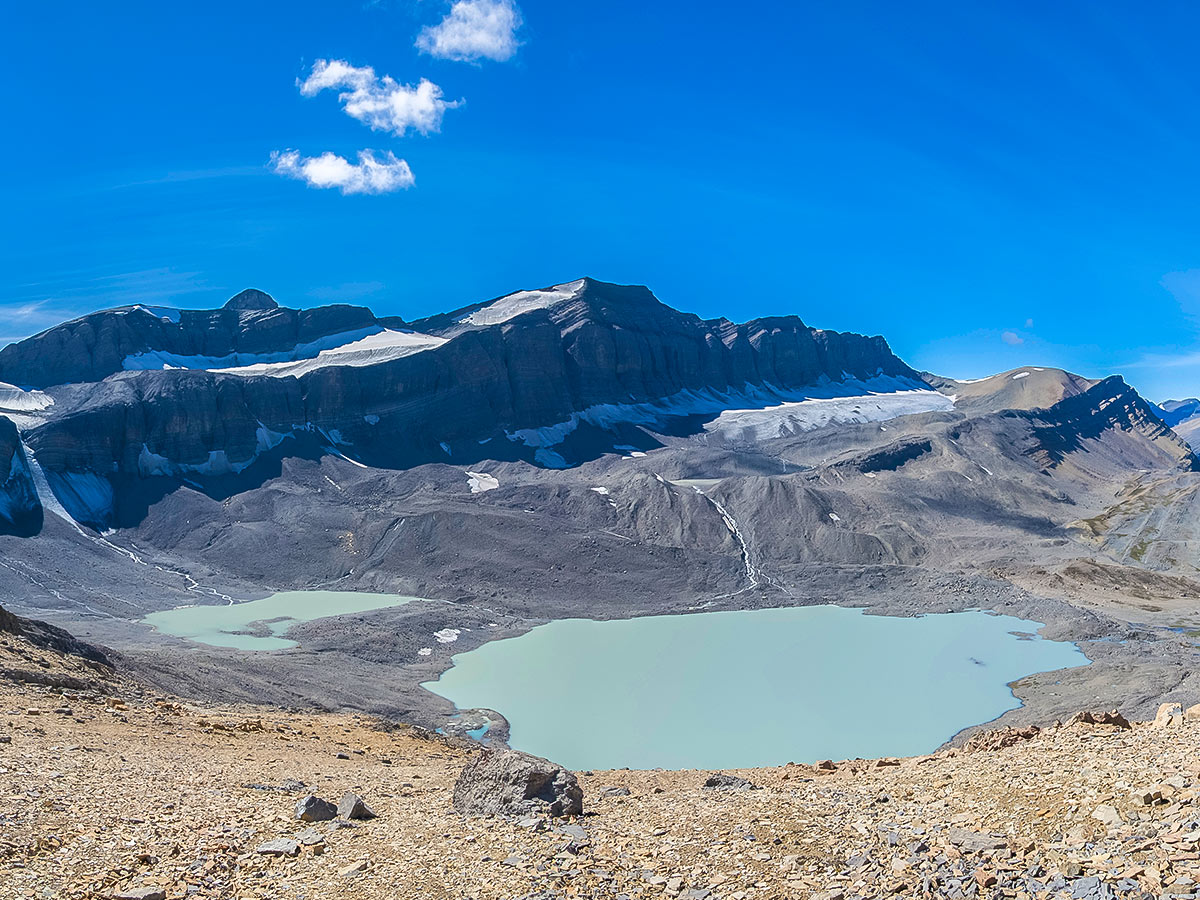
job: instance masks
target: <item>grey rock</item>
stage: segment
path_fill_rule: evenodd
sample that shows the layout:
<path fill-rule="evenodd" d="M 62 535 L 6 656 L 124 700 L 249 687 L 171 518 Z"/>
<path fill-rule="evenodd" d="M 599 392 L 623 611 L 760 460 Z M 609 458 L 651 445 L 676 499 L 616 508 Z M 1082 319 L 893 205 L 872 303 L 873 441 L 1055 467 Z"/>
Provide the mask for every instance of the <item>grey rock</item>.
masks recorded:
<path fill-rule="evenodd" d="M 369 807 L 361 797 L 352 792 L 345 792 L 337 805 L 337 815 L 345 819 L 364 820 L 376 818 L 377 814 Z"/>
<path fill-rule="evenodd" d="M 756 789 L 756 785 L 746 779 L 736 776 L 723 773 L 716 773 L 707 777 L 703 787 L 709 789 L 736 790 L 751 790 Z"/>
<path fill-rule="evenodd" d="M 1005 839 L 994 835 L 971 831 L 967 829 L 953 827 L 947 830 L 947 838 L 950 843 L 962 849 L 977 853 L 989 850 L 996 850 L 1005 848 L 1007 844 Z"/>
<path fill-rule="evenodd" d="M 316 822 L 334 819 L 338 814 L 338 808 L 328 801 L 313 795 L 309 795 L 297 802 L 296 809 L 296 814 L 299 819 L 306 822 Z"/>
<path fill-rule="evenodd" d="M 264 855 L 287 856 L 293 857 L 299 854 L 300 848 L 300 844 L 295 840 L 287 838 L 277 838 L 265 842 L 261 844 L 256 848 L 256 852 Z"/>
<path fill-rule="evenodd" d="M 453 790 L 453 806 L 462 815 L 500 815 L 518 817 L 541 814 L 556 816 L 579 815 L 583 810 L 583 791 L 573 773 L 548 760 L 515 750 L 488 750 L 474 758 L 463 770 Z"/>
<path fill-rule="evenodd" d="M 119 892 L 112 895 L 115 900 L 166 900 L 166 890 L 160 887 L 140 887 Z"/>
<path fill-rule="evenodd" d="M 555 833 L 564 834 L 578 841 L 587 840 L 587 835 L 585 830 L 582 826 L 574 824 L 558 826 L 554 828 Z"/>
<path fill-rule="evenodd" d="M 629 788 L 621 786 L 605 786 L 600 788 L 599 792 L 599 796 L 603 798 L 623 796 L 628 796 L 632 794 Z"/>

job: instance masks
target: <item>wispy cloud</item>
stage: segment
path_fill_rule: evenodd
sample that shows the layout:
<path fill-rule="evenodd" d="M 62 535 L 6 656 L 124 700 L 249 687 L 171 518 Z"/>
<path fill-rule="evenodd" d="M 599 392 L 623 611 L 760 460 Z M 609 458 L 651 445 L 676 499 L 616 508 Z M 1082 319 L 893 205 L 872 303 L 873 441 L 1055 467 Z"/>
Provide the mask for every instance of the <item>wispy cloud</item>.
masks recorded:
<path fill-rule="evenodd" d="M 303 181 L 313 187 L 325 189 L 336 188 L 343 194 L 383 194 L 411 187 L 415 180 L 408 163 L 388 151 L 378 158 L 372 150 L 359 151 L 357 165 L 331 152 L 327 152 L 317 157 L 303 157 L 296 149 L 272 152 L 270 165 L 278 174 Z"/>
<path fill-rule="evenodd" d="M 410 128 L 425 135 L 439 131 L 446 110 L 458 107 L 462 101 L 445 101 L 441 87 L 423 78 L 416 86 L 400 84 L 389 76 L 378 77 L 372 67 L 356 67 L 343 60 L 318 60 L 307 79 L 299 83 L 300 92 L 305 96 L 313 96 L 327 89 L 340 89 L 338 98 L 347 114 L 375 130 L 389 132 L 403 137 Z"/>
<path fill-rule="evenodd" d="M 13 286 L 0 292 L 0 347 L 96 310 L 140 303 L 151 305 L 179 305 L 189 295 L 200 293 L 214 295 L 214 289 L 196 272 L 180 272 L 168 267 L 114 273 L 80 270 L 59 273 L 59 278 Z"/>
<path fill-rule="evenodd" d="M 1001 335 L 1001 340 L 1005 343 L 1014 346 L 1024 344 L 1024 338 L 1012 331 L 1004 331 Z"/>
<path fill-rule="evenodd" d="M 520 45 L 516 37 L 516 32 L 522 23 L 520 11 L 512 0 L 456 0 L 443 20 L 436 25 L 426 27 L 419 34 L 415 44 L 419 49 L 435 57 L 464 62 L 476 62 L 482 59 L 505 61 L 513 57 Z"/>
<path fill-rule="evenodd" d="M 1174 296 L 1186 313 L 1193 315 L 1200 313 L 1200 269 L 1191 269 L 1169 272 L 1162 277 L 1160 284 Z"/>
<path fill-rule="evenodd" d="M 1122 368 L 1167 368 L 1200 367 L 1200 351 L 1187 351 L 1178 353 L 1147 353 L 1137 360 L 1125 364 Z"/>
<path fill-rule="evenodd" d="M 371 281 L 367 282 L 351 282 L 334 285 L 321 286 L 315 287 L 307 291 L 308 296 L 324 302 L 342 302 L 350 300 L 356 300 L 371 295 L 376 294 L 385 288 L 385 283 L 378 281 Z"/>

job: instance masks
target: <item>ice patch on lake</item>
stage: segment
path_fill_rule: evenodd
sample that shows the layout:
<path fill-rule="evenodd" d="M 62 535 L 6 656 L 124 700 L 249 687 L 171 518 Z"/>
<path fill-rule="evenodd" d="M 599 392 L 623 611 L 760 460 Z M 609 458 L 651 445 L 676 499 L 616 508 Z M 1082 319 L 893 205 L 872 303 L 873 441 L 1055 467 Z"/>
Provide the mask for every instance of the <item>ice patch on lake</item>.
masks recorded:
<path fill-rule="evenodd" d="M 488 326 L 500 324 L 518 316 L 536 310 L 549 308 L 562 302 L 573 299 L 579 295 L 585 281 L 581 279 L 567 284 L 557 285 L 546 290 L 519 291 L 496 300 L 479 309 L 458 319 L 458 323 L 479 326 Z"/>
<path fill-rule="evenodd" d="M 467 473 L 471 494 L 475 494 L 493 490 L 499 487 L 498 479 L 488 473 L 468 472 Z"/>

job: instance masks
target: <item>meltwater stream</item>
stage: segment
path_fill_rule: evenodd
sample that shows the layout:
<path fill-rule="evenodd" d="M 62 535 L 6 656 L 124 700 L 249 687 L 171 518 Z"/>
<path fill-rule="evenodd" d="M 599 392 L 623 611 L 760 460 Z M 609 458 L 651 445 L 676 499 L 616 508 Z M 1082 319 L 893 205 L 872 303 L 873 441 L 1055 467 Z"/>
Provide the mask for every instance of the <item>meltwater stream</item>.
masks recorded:
<path fill-rule="evenodd" d="M 1089 662 L 1076 646 L 1036 637 L 1038 623 L 976 611 L 905 618 L 866 615 L 860 610 L 831 606 L 807 607 L 649 617 L 615 621 L 559 620 L 454 657 L 454 667 L 426 687 L 464 709 L 494 709 L 509 719 L 511 745 L 575 768 L 736 768 L 859 757 L 904 756 L 930 752 L 963 728 L 990 720 L 1019 705 L 1008 684 L 1031 673 L 1085 665 Z"/>

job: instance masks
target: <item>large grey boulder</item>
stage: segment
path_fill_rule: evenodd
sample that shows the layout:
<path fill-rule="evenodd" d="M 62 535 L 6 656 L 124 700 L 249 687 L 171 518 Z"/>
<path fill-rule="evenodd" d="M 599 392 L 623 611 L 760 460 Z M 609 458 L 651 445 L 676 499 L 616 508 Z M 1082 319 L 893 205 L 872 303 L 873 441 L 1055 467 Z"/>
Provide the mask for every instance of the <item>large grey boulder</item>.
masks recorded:
<path fill-rule="evenodd" d="M 313 795 L 308 795 L 296 803 L 296 814 L 299 819 L 306 822 L 316 822 L 332 820 L 338 815 L 338 807 L 328 801 Z"/>
<path fill-rule="evenodd" d="M 464 815 L 524 816 L 539 813 L 553 816 L 580 815 L 583 808 L 583 792 L 574 774 L 554 762 L 519 751 L 505 749 L 485 751 L 465 767 L 454 787 L 453 802 L 455 810 Z"/>

